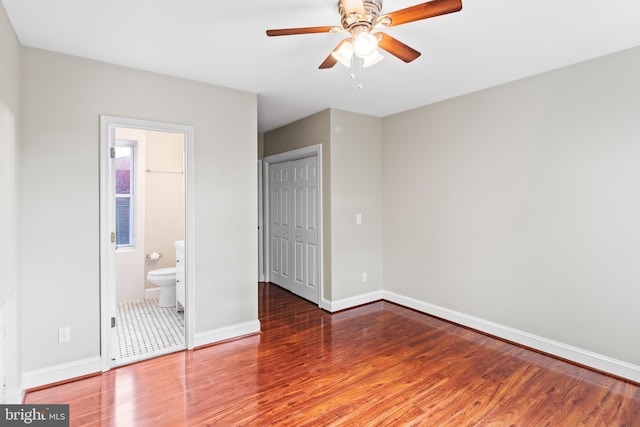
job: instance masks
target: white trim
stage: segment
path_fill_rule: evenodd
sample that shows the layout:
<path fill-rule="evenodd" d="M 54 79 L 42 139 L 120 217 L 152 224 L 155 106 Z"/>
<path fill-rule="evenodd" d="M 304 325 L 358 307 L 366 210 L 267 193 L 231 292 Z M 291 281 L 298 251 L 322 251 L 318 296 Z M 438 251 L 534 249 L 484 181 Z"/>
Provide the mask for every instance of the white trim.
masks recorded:
<path fill-rule="evenodd" d="M 147 299 L 159 299 L 160 291 L 160 287 L 155 287 L 157 288 L 149 288 L 145 289 L 144 294 L 144 298 Z"/>
<path fill-rule="evenodd" d="M 452 310 L 409 297 L 401 295 L 388 291 L 383 291 L 383 298 L 388 301 L 431 315 L 516 343 L 574 362 L 636 382 L 640 382 L 640 366 L 632 364 L 563 343 L 542 337 L 492 322 Z"/>
<path fill-rule="evenodd" d="M 102 364 L 101 357 L 97 356 L 85 359 L 25 372 L 23 374 L 22 387 L 24 391 L 32 388 L 41 386 L 101 372 Z"/>
<path fill-rule="evenodd" d="M 150 359 L 155 357 L 177 352 L 185 351 L 184 345 L 177 345 L 172 347 L 151 351 L 146 353 L 125 358 L 118 359 L 115 364 L 112 365 L 112 368 L 114 368 Z"/>
<path fill-rule="evenodd" d="M 312 156 L 322 151 L 322 144 L 316 144 L 310 146 L 304 147 L 281 153 L 274 154 L 266 157 L 262 160 L 267 163 L 276 163 L 294 160 Z"/>
<path fill-rule="evenodd" d="M 263 158 L 263 166 L 264 210 L 264 262 L 265 281 L 270 282 L 270 256 L 269 231 L 270 216 L 269 205 L 270 183 L 269 174 L 270 164 L 283 162 L 313 156 L 317 156 L 318 178 L 318 215 L 319 219 L 318 234 L 318 254 L 319 260 L 318 283 L 319 281 L 317 301 L 320 308 L 324 302 L 324 263 L 323 250 L 324 246 L 323 231 L 324 218 L 323 215 L 323 167 L 322 144 L 316 144 L 310 146 L 268 156 Z"/>
<path fill-rule="evenodd" d="M 226 340 L 260 332 L 260 323 L 259 319 L 254 321 L 251 321 L 228 326 L 203 332 L 196 333 L 194 337 L 194 347 L 197 347 L 207 345 Z"/>
<path fill-rule="evenodd" d="M 140 183 L 138 162 L 141 157 L 139 156 L 140 148 L 137 140 L 119 139 L 114 140 L 117 153 L 117 147 L 127 147 L 131 149 L 130 180 L 130 190 L 129 194 L 117 194 L 117 188 L 113 190 L 115 197 L 127 197 L 129 201 L 130 212 L 129 217 L 129 244 L 118 246 L 117 241 L 115 247 L 116 251 L 134 251 L 143 246 L 139 240 L 143 240 L 138 232 L 139 223 L 138 218 L 140 214 L 144 215 L 144 211 L 139 211 L 138 205 L 142 202 L 139 199 L 139 187 Z"/>
<path fill-rule="evenodd" d="M 100 332 L 101 340 L 102 372 L 110 369 L 111 336 L 109 320 L 105 320 L 110 317 L 110 296 L 111 296 L 109 283 L 112 272 L 108 271 L 114 264 L 113 254 L 111 248 L 108 236 L 112 232 L 111 225 L 113 220 L 112 214 L 103 212 L 106 206 L 110 206 L 109 197 L 111 193 L 110 174 L 109 168 L 105 167 L 108 163 L 110 158 L 109 154 L 111 142 L 111 136 L 109 130 L 109 124 L 110 118 L 105 116 L 100 116 L 100 123 L 100 233 L 100 295 L 101 325 Z"/>
<path fill-rule="evenodd" d="M 8 404 L 20 404 L 23 402 L 25 394 L 24 388 L 14 388 L 10 389 L 6 389 L 3 403 Z"/>
<path fill-rule="evenodd" d="M 3 335 L 0 339 L 0 341 L 4 340 L 4 345 L 0 347 L 0 351 L 4 352 L 0 358 L 0 363 L 4 364 L 0 369 L 4 369 L 4 382 L 0 384 L 2 391 L 0 395 L 0 402 L 5 403 L 21 403 L 23 396 L 23 392 L 20 384 L 19 365 L 20 356 L 18 326 L 18 314 L 17 291 L 13 291 L 6 299 L 4 306 L 0 307 L 0 316 L 3 316 L 4 330 L 0 331 Z M 16 402 L 17 398 L 21 401 Z"/>
<path fill-rule="evenodd" d="M 195 262 L 195 243 L 196 239 L 195 226 L 195 188 L 194 129 L 192 126 L 184 127 L 184 163 L 183 168 L 184 174 L 185 196 L 185 257 L 186 261 L 185 266 L 185 297 L 187 310 L 185 310 L 185 337 L 187 349 L 191 350 L 194 346 L 196 301 Z"/>
<path fill-rule="evenodd" d="M 263 217 L 264 213 L 263 198 L 263 172 L 262 174 L 263 164 L 262 160 L 258 160 L 257 169 L 258 167 L 258 282 L 265 282 L 264 255 L 264 221 Z"/>
<path fill-rule="evenodd" d="M 329 300 L 322 298 L 318 307 L 331 313 L 332 313 L 332 302 Z"/>
<path fill-rule="evenodd" d="M 322 301 L 321 308 L 332 313 L 338 311 L 347 309 L 377 301 L 382 300 L 384 295 L 382 290 L 380 290 L 355 296 L 335 301 L 331 301 L 324 299 Z"/>
<path fill-rule="evenodd" d="M 180 133 L 184 135 L 185 207 L 185 256 L 186 260 L 185 281 L 187 285 L 186 294 L 185 331 L 186 347 L 191 350 L 194 345 L 195 317 L 195 293 L 196 285 L 194 281 L 195 276 L 194 251 L 195 243 L 194 220 L 195 216 L 194 145 L 194 130 L 193 126 L 102 115 L 100 115 L 100 247 L 101 343 L 102 371 L 108 371 L 112 366 L 111 357 L 110 302 L 113 283 L 109 282 L 114 274 L 110 273 L 115 264 L 112 247 L 108 237 L 112 231 L 113 215 L 109 212 L 105 213 L 105 207 L 110 206 L 110 196 L 111 192 L 109 170 L 109 152 L 110 138 L 109 129 L 113 127 L 121 127 L 164 132 Z"/>

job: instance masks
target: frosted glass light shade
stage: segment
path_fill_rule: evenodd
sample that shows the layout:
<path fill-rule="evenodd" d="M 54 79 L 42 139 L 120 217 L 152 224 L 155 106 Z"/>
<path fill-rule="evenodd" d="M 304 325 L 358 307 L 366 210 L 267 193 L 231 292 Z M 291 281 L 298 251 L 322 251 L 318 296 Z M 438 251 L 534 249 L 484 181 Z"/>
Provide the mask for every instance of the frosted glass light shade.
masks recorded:
<path fill-rule="evenodd" d="M 366 68 L 375 64 L 379 62 L 383 59 L 384 59 L 384 56 L 380 54 L 378 50 L 376 49 L 369 55 L 363 59 L 363 68 Z"/>
<path fill-rule="evenodd" d="M 346 66 L 350 67 L 353 54 L 353 49 L 352 44 L 350 40 L 345 40 L 339 47 L 339 48 L 332 52 L 332 56 L 341 63 Z"/>
<path fill-rule="evenodd" d="M 363 59 L 370 55 L 377 50 L 378 42 L 375 36 L 365 30 L 366 31 L 360 31 L 354 35 L 353 40 L 353 50 L 356 55 Z"/>

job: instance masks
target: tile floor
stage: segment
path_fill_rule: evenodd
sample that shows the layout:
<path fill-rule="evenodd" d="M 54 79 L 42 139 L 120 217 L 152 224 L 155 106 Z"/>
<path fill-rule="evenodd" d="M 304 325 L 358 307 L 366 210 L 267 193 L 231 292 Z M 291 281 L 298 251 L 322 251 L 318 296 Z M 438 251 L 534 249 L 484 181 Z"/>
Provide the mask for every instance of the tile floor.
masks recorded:
<path fill-rule="evenodd" d="M 141 299 L 143 300 L 127 301 L 117 305 L 116 328 L 112 358 L 115 364 L 123 364 L 174 351 L 185 349 L 184 334 L 184 314 L 176 312 L 175 307 L 164 308 L 158 307 L 158 299 Z"/>

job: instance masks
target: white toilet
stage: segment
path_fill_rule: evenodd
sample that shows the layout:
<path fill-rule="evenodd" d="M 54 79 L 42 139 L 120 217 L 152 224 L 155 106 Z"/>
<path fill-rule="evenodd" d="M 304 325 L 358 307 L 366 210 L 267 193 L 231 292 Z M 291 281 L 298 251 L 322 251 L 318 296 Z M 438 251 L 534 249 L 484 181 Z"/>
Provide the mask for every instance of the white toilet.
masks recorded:
<path fill-rule="evenodd" d="M 172 307 L 176 305 L 176 267 L 169 267 L 149 271 L 147 278 L 150 282 L 160 287 L 159 302 L 159 307 Z"/>

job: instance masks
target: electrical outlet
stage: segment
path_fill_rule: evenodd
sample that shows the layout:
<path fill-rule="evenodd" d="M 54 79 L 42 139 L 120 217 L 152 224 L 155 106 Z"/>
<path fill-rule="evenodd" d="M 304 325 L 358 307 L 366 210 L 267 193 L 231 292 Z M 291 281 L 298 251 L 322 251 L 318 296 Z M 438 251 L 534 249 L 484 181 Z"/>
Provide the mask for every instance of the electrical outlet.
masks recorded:
<path fill-rule="evenodd" d="M 59 343 L 69 342 L 71 339 L 70 331 L 70 327 L 68 326 L 66 327 L 60 327 L 58 333 L 58 339 Z"/>
<path fill-rule="evenodd" d="M 367 274 L 368 273 L 364 272 L 362 274 L 362 281 L 365 282 L 367 281 Z"/>

